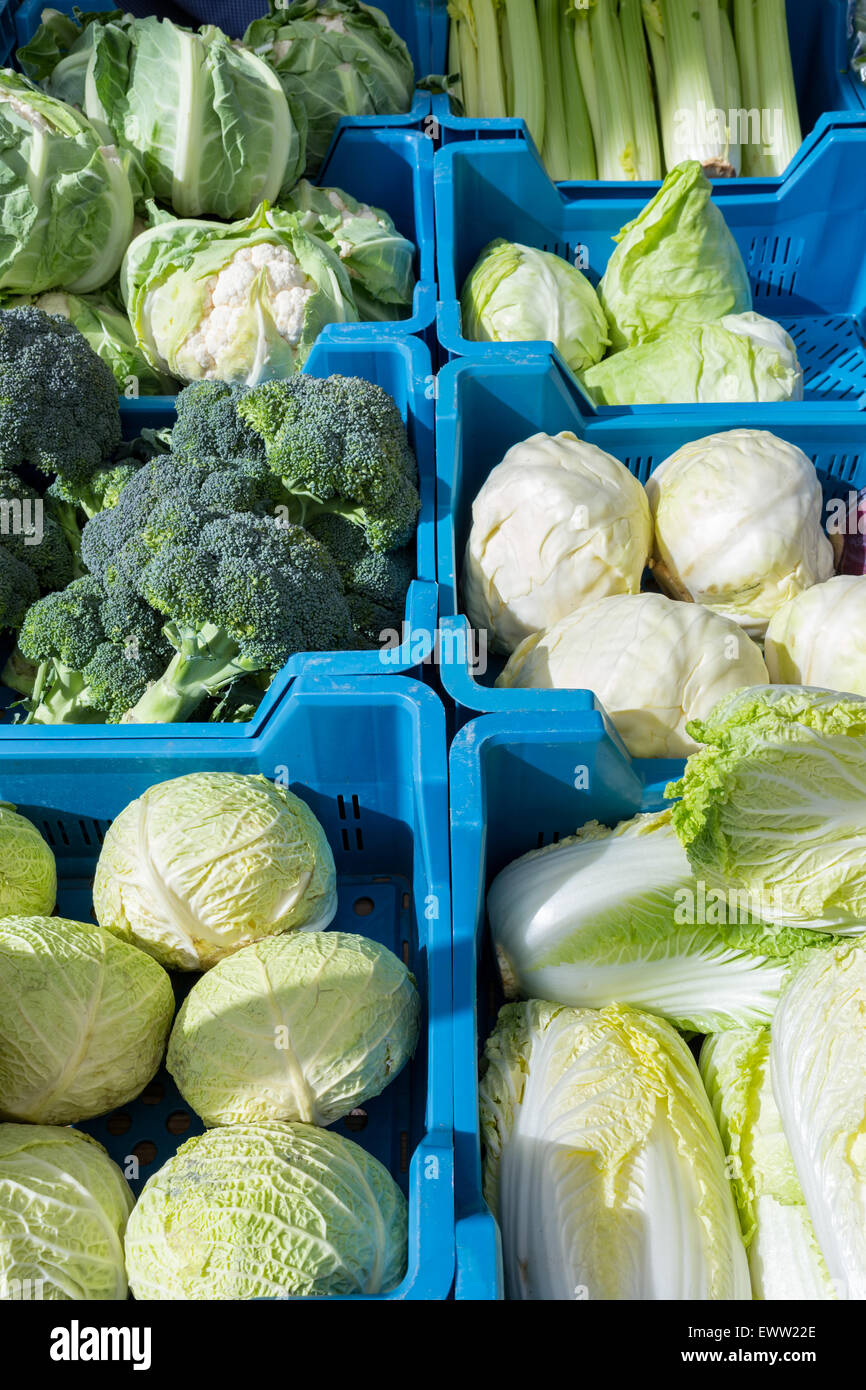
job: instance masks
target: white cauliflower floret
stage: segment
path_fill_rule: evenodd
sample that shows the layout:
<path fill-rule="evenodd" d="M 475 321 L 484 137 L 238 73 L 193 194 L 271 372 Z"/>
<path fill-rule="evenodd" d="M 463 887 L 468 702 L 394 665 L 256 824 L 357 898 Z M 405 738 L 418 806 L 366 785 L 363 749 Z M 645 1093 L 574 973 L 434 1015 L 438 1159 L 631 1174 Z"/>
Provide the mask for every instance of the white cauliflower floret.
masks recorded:
<path fill-rule="evenodd" d="M 294 41 L 291 38 L 286 40 L 277 40 L 271 45 L 265 45 L 259 50 L 255 50 L 261 54 L 265 54 L 269 52 L 275 62 L 279 62 L 288 55 Z"/>
<path fill-rule="evenodd" d="M 333 188 L 325 190 L 328 201 L 341 216 L 341 226 L 354 219 L 364 219 L 372 221 L 378 226 L 386 228 L 387 224 L 381 217 L 377 217 L 371 206 L 364 203 L 358 204 L 357 211 L 352 211 L 340 195 L 339 190 Z M 334 232 L 340 258 L 345 259 L 350 256 L 355 248 L 352 242 L 341 238 Z"/>
<path fill-rule="evenodd" d="M 326 32 L 330 32 L 344 34 L 348 32 L 345 22 L 344 17 L 340 15 L 329 16 L 322 14 L 315 16 L 315 22 L 319 24 Z"/>
<path fill-rule="evenodd" d="M 211 277 L 205 287 L 203 314 L 196 329 L 188 335 L 178 350 L 178 359 L 188 358 L 195 362 L 204 377 L 220 376 L 220 360 L 238 338 L 250 333 L 250 300 L 257 282 L 263 272 L 266 280 L 268 310 L 279 335 L 292 346 L 297 345 L 302 335 L 307 304 L 317 285 L 305 273 L 288 247 L 268 241 L 240 248 L 217 275 Z"/>

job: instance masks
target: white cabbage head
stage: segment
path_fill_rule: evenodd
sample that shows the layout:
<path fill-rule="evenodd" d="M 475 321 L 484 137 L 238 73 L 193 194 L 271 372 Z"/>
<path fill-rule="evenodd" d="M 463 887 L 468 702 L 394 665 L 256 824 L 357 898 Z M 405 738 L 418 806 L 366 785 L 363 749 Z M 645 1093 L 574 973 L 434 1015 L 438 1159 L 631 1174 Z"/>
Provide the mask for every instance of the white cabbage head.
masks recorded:
<path fill-rule="evenodd" d="M 52 912 L 56 901 L 57 880 L 55 859 L 52 850 L 33 824 L 7 804 L 0 803 L 0 917 L 23 915 L 44 915 Z"/>
<path fill-rule="evenodd" d="M 612 830 L 590 821 L 575 836 L 517 858 L 497 875 L 486 899 L 491 932 L 507 996 L 549 999 L 565 1004 L 597 1009 L 619 1001 L 663 1016 L 680 1028 L 702 1033 L 744 1024 L 769 1023 L 792 963 L 825 940 L 814 932 L 767 928 L 754 917 L 747 896 L 709 891 L 693 876 L 687 857 L 672 827 L 670 810 L 625 820 Z"/>
<path fill-rule="evenodd" d="M 619 460 L 568 432 L 553 436 L 540 433 L 512 447 L 488 477 L 474 501 L 463 573 L 464 608 L 473 627 L 487 628 L 493 648 L 510 653 L 526 637 L 550 627 L 577 608 L 613 594 L 637 593 L 652 544 L 650 512 L 644 488 Z"/>
<path fill-rule="evenodd" d="M 813 463 L 799 448 L 767 432 L 740 428 L 686 443 L 654 471 L 646 485 L 655 527 L 654 575 L 672 597 L 692 599 L 737 622 L 753 636 L 762 636 L 775 612 L 789 599 L 832 576 L 834 565 L 833 547 L 822 527 L 822 490 Z"/>
<path fill-rule="evenodd" d="M 69 1301 L 123 1301 L 127 1295 L 127 1283 L 122 1238 L 134 1200 L 122 1172 L 98 1143 L 75 1129 L 40 1125 L 0 1124 L 0 1300 L 27 1298 Z"/>
<path fill-rule="evenodd" d="M 481 1123 L 486 1149 L 484 1191 L 502 1231 L 507 1296 L 518 1300 L 734 1300 L 750 1298 L 748 1268 L 719 1135 L 694 1059 L 680 1036 L 663 1020 L 618 1005 L 599 1011 L 572 1009 L 537 1000 L 503 1008 L 485 1050 L 486 1069 L 480 1083 Z"/>
<path fill-rule="evenodd" d="M 0 1118 L 42 1124 L 72 1124 L 103 1114 L 136 1097 L 159 1069 L 174 1011 L 174 996 L 169 976 L 150 956 L 92 924 L 47 917 L 10 917 L 0 921 Z"/>
<path fill-rule="evenodd" d="M 419 1028 L 419 998 L 410 972 L 388 948 L 361 936 L 338 932 L 299 933 L 269 938 L 249 945 L 217 965 L 194 985 L 179 1012 L 169 1043 L 167 1066 L 185 1099 L 208 1126 L 272 1120 L 301 1121 L 328 1126 L 382 1091 L 414 1052 Z"/>
<path fill-rule="evenodd" d="M 373 1295 L 394 1289 L 405 1274 L 407 1259 L 407 1205 L 404 1197 L 385 1167 L 358 1145 L 332 1132 L 311 1125 L 272 1123 L 221 1126 L 186 1142 L 166 1165 L 147 1182 L 131 1217 L 126 1236 L 126 1259 L 130 1285 L 137 1300 L 233 1300 L 340 1295 Z"/>
<path fill-rule="evenodd" d="M 753 1297 L 759 1301 L 832 1300 L 837 1296 L 818 1244 L 773 1093 L 770 1060 L 770 1028 L 732 1028 L 705 1038 L 701 1051 L 700 1066 L 728 1157 L 728 1166 L 749 1260 Z"/>
<path fill-rule="evenodd" d="M 699 604 L 676 602 L 657 593 L 613 596 L 571 614 L 547 631 L 526 639 L 513 654 L 496 684 L 503 688 L 588 689 L 596 694 L 632 756 L 640 758 L 682 758 L 698 747 L 687 730 L 688 721 L 706 716 L 721 696 L 740 687 L 769 680 L 759 647 L 736 623 Z"/>
<path fill-rule="evenodd" d="M 94 905 L 100 925 L 143 948 L 168 968 L 206 970 L 236 949 L 260 938 L 291 929 L 324 930 L 333 919 L 337 906 L 335 865 L 324 831 L 309 807 L 300 798 L 260 777 L 224 772 L 194 773 L 152 786 L 114 820 L 105 838 L 95 874 Z"/>
<path fill-rule="evenodd" d="M 782 998 L 772 1028 L 772 1084 L 800 1183 L 823 1256 L 839 1297 L 859 1301 L 866 1299 L 866 1141 L 864 1137 L 864 1077 L 866 1073 L 866 954 L 854 944 L 839 944 L 831 951 L 815 955 L 794 979 Z"/>
<path fill-rule="evenodd" d="M 780 684 L 800 684 L 866 696 L 866 576 L 839 575 L 813 587 L 791 599 L 776 612 L 768 627 L 765 644 L 765 657 L 772 682 Z"/>

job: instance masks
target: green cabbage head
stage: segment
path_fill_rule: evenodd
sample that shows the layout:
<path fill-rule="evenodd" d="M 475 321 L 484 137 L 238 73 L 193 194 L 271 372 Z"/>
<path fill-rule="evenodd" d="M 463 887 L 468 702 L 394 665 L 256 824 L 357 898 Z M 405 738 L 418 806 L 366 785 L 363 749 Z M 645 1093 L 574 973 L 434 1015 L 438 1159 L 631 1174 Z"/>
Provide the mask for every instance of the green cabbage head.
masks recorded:
<path fill-rule="evenodd" d="M 217 965 L 194 985 L 180 1009 L 170 1040 L 167 1065 L 185 1099 L 208 1126 L 272 1120 L 301 1121 L 328 1126 L 381 1092 L 397 1074 L 415 1050 L 419 1024 L 419 998 L 411 975 L 401 961 L 385 947 L 361 936 L 339 932 L 300 932 L 252 943 Z"/>
<path fill-rule="evenodd" d="M 203 971 L 249 942 L 290 929 L 323 930 L 333 919 L 337 907 L 335 863 L 323 829 L 305 801 L 261 777 L 225 772 L 198 772 L 154 785 L 122 811 L 107 831 L 97 866 L 94 885 L 94 907 L 100 925 L 126 940 L 133 942 L 169 968 Z"/>
<path fill-rule="evenodd" d="M 303 229 L 296 216 L 262 204 L 248 220 L 224 224 L 203 220 L 162 219 L 131 242 L 121 267 L 121 292 L 139 344 L 152 367 L 186 382 L 206 378 L 251 385 L 273 377 L 291 376 L 302 367 L 319 333 L 327 324 L 357 321 L 358 315 L 347 271 L 340 259 L 326 243 Z"/>
<path fill-rule="evenodd" d="M 356 1144 L 332 1132 L 309 1125 L 271 1122 L 218 1127 L 186 1142 L 144 1188 L 128 1225 L 125 1248 L 130 1285 L 137 1300 L 238 1300 L 339 1295 L 374 1295 L 394 1289 L 404 1276 L 407 1260 L 407 1208 L 405 1198 L 383 1165 Z"/>
<path fill-rule="evenodd" d="M 698 161 L 687 161 L 670 170 L 658 193 L 616 236 L 617 247 L 611 256 L 598 292 L 609 323 L 613 352 L 633 346 L 658 333 L 678 328 L 693 328 L 752 310 L 752 296 L 747 271 L 738 247 L 719 207 L 712 200 L 712 186 Z"/>
<path fill-rule="evenodd" d="M 502 342 L 551 341 L 574 372 L 583 372 L 603 357 L 609 338 L 604 312 L 591 284 L 581 271 L 556 254 L 498 238 L 485 247 L 464 283 L 461 299 L 463 336 L 473 341 Z"/>
<path fill-rule="evenodd" d="M 55 858 L 52 850 L 33 824 L 7 804 L 0 803 L 0 917 L 35 914 L 40 915 L 51 913 L 55 905 L 57 881 Z"/>
<path fill-rule="evenodd" d="M 75 1129 L 40 1125 L 0 1124 L 0 1299 L 38 1298 L 53 1301 L 121 1301 L 127 1298 L 127 1281 L 124 1263 L 123 1236 L 134 1199 L 121 1171 L 98 1143 Z"/>
<path fill-rule="evenodd" d="M 611 406 L 657 404 L 776 402 L 803 399 L 803 375 L 793 340 L 778 323 L 749 311 L 697 326 L 679 324 L 611 356 L 587 370 L 580 380 L 597 405 Z"/>
<path fill-rule="evenodd" d="M 92 924 L 51 917 L 12 917 L 0 920 L 0 1118 L 47 1124 L 72 1124 L 105 1113 L 137 1096 L 159 1068 L 174 1011 L 174 998 L 169 975 L 147 955 Z"/>
<path fill-rule="evenodd" d="M 307 129 L 307 172 L 318 171 L 341 117 L 397 114 L 408 111 L 413 99 L 414 69 L 408 49 L 381 9 L 353 0 L 295 0 L 288 4 L 271 0 L 269 15 L 250 23 L 242 43 L 272 66 L 289 99 L 303 108 Z"/>
<path fill-rule="evenodd" d="M 34 294 L 61 284 L 78 293 L 104 285 L 117 271 L 133 230 L 133 193 L 123 158 L 81 112 L 45 94 L 18 73 L 3 68 L 0 77 L 0 291 Z"/>

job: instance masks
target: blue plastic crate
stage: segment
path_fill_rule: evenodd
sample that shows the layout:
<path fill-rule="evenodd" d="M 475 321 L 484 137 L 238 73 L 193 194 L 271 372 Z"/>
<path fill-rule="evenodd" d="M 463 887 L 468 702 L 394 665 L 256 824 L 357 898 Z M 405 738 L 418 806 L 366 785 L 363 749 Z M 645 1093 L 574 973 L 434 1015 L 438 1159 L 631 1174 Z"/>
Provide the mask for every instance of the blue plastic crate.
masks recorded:
<path fill-rule="evenodd" d="M 486 478 L 511 446 L 538 432 L 553 434 L 568 430 L 619 458 L 644 483 L 656 466 L 686 442 L 717 432 L 745 426 L 768 430 L 799 446 L 813 460 L 823 483 L 827 503 L 866 485 L 866 415 L 825 405 L 803 406 L 798 412 L 783 404 L 750 406 L 746 412 L 730 406 L 693 406 L 657 412 L 649 422 L 645 415 L 589 415 L 572 376 L 555 354 L 507 354 L 494 360 L 462 359 L 440 371 L 437 410 L 437 557 L 440 600 L 440 673 L 444 688 L 456 703 L 458 724 L 474 711 L 502 712 L 518 710 L 584 712 L 595 708 L 594 696 L 583 690 L 497 690 L 493 684 L 505 661 L 490 655 L 486 670 L 472 670 L 481 654 L 470 638 L 459 596 L 460 574 L 471 522 L 471 505 Z"/>
<path fill-rule="evenodd" d="M 494 876 L 520 854 L 565 837 L 593 818 L 611 825 L 640 811 L 660 809 L 667 779 L 680 773 L 682 762 L 632 761 L 598 712 L 556 716 L 522 712 L 519 716 L 491 715 L 467 723 L 451 746 L 450 759 L 452 883 L 460 886 L 453 903 L 453 961 L 456 1262 L 455 1299 L 462 1300 L 502 1298 L 503 1284 L 498 1230 L 482 1196 L 478 1095 L 478 1059 L 502 1001 L 485 924 L 485 895 Z M 588 769 L 587 790 L 575 790 L 576 770 Z"/>
<path fill-rule="evenodd" d="M 103 738 L 48 743 L 33 737 L 5 746 L 0 764 L 0 793 L 39 827 L 57 855 L 59 913 L 92 921 L 92 879 L 102 840 L 111 819 L 150 785 L 194 771 L 216 770 L 272 776 L 285 767 L 293 790 L 309 804 L 325 828 L 338 868 L 339 909 L 334 928 L 374 937 L 406 961 L 416 978 L 425 1010 L 416 1056 L 381 1096 L 364 1104 L 363 1114 L 339 1122 L 334 1129 L 361 1144 L 385 1164 L 409 1198 L 409 1262 L 406 1278 L 388 1298 L 445 1299 L 451 1289 L 454 1256 L 453 1214 L 452 1079 L 446 751 L 443 708 L 427 688 L 397 677 L 343 681 L 304 678 L 279 704 L 266 728 L 253 739 L 199 742 L 164 740 L 157 749 L 149 739 L 118 742 Z M 136 1101 L 82 1127 L 104 1144 L 121 1167 L 132 1153 L 140 1162 L 135 1191 L 172 1155 L 179 1144 L 202 1129 L 163 1070 Z M 183 991 L 194 977 L 175 976 Z"/>
<path fill-rule="evenodd" d="M 779 187 L 841 113 L 862 113 L 866 107 L 866 86 L 850 69 L 850 37 L 849 0 L 787 0 L 789 38 L 804 142 L 785 174 L 774 180 L 739 179 L 734 182 L 743 191 L 749 193 L 757 184 Z M 442 95 L 433 98 L 432 113 L 442 144 L 493 139 L 522 139 L 533 144 L 525 123 L 521 118 L 489 119 L 458 116 L 452 112 L 450 97 Z M 447 71 L 448 26 L 446 0 L 433 0 L 433 70 L 438 73 Z"/>
<path fill-rule="evenodd" d="M 795 339 L 805 378 L 805 401 L 785 404 L 793 419 L 817 402 L 833 408 L 861 409 L 866 403 L 866 274 L 860 249 L 866 244 L 866 122 L 835 127 L 779 188 L 743 193 L 732 180 L 716 182 L 713 194 L 743 254 L 752 286 L 755 310 L 780 322 Z M 439 294 L 439 340 L 446 353 L 494 362 L 520 345 L 474 342 L 461 335 L 459 292 L 480 251 L 496 235 L 537 246 L 573 260 L 579 247 L 594 285 L 604 273 L 619 229 L 638 214 L 652 193 L 651 184 L 582 184 L 573 198 L 549 180 L 533 147 L 526 143 L 491 142 L 451 146 L 437 153 L 434 163 Z M 634 413 L 646 420 L 665 406 L 599 407 L 599 416 Z M 741 424 L 756 406 L 729 405 L 728 418 Z M 585 409 L 597 413 L 587 399 Z"/>
<path fill-rule="evenodd" d="M 419 337 L 343 341 L 321 340 L 315 345 L 304 370 L 320 378 L 335 374 L 362 377 L 379 385 L 394 398 L 407 426 L 409 438 L 418 460 L 421 508 L 416 536 L 416 577 L 409 589 L 400 643 L 377 652 L 299 653 L 292 657 L 275 679 L 251 722 L 239 724 L 171 724 L 171 737 L 250 738 L 262 729 L 291 683 L 302 674 L 343 677 L 355 675 L 393 675 L 419 667 L 432 650 L 436 623 L 433 420 L 434 412 L 430 353 Z M 78 739 L 85 737 L 114 740 L 150 737 L 166 740 L 169 725 L 72 725 L 39 727 L 38 738 L 48 740 Z M 175 417 L 173 398 L 145 397 L 120 403 L 124 434 L 130 439 L 145 429 L 171 426 Z M 13 724 L 8 710 L 0 712 L 0 740 L 4 753 L 14 739 L 32 740 L 37 732 L 33 727 Z M 0 701 L 7 705 L 20 697 L 0 685 Z"/>

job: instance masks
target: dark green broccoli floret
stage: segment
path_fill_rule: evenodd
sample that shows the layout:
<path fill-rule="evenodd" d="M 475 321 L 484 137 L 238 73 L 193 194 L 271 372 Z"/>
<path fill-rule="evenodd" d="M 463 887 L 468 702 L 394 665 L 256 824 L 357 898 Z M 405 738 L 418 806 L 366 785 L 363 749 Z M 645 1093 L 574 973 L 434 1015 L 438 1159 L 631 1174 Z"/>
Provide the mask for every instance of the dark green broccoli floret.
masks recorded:
<path fill-rule="evenodd" d="M 185 387 L 176 398 L 177 421 L 172 430 L 172 451 L 181 458 L 196 460 L 211 458 L 221 460 L 224 464 L 233 459 L 246 459 L 264 462 L 265 454 L 262 439 L 238 416 L 236 407 L 249 388 L 203 379 Z"/>
<path fill-rule="evenodd" d="M 338 570 L 326 551 L 302 528 L 284 524 L 275 518 L 246 514 L 221 518 L 201 527 L 196 540 L 164 541 L 141 573 L 141 590 L 148 602 L 168 619 L 164 631 L 177 653 L 162 678 L 149 688 L 127 718 L 133 722 L 170 722 L 189 718 L 207 696 L 211 696 L 244 675 L 277 671 L 296 651 L 346 649 L 354 643 L 351 622 Z"/>
<path fill-rule="evenodd" d="M 117 388 L 111 369 L 97 356 L 78 329 L 60 316 L 48 315 L 33 307 L 0 310 L 0 468 L 18 468 L 29 464 L 47 473 L 60 475 L 70 483 L 85 484 L 122 440 Z"/>
<path fill-rule="evenodd" d="M 416 463 L 396 403 L 382 388 L 362 379 L 334 376 L 324 379 L 301 375 L 288 380 L 273 380 L 248 390 L 237 402 L 237 413 L 263 438 L 268 464 L 293 499 L 295 510 L 291 518 L 305 525 L 316 515 L 325 512 L 339 514 L 361 527 L 371 547 L 382 552 L 408 544 L 414 532 L 419 509 Z"/>
<path fill-rule="evenodd" d="M 161 619 L 141 605 L 149 620 L 139 629 L 117 627 L 113 633 L 107 631 L 105 615 L 119 612 L 118 600 L 109 603 L 99 582 L 89 574 L 73 582 L 65 590 L 47 596 L 29 609 L 20 636 L 18 657 L 37 666 L 27 694 L 31 694 L 27 722 L 41 724 L 119 721 L 164 669 L 172 651 L 161 632 Z"/>
<path fill-rule="evenodd" d="M 62 530 L 35 489 L 27 485 L 18 476 L 6 471 L 0 471 L 0 547 L 32 572 L 37 584 L 37 596 L 65 586 L 74 576 L 73 556 Z"/>
<path fill-rule="evenodd" d="M 413 546 L 382 553 L 371 549 L 362 531 L 343 517 L 325 513 L 309 522 L 309 532 L 326 547 L 336 562 L 343 582 L 356 633 L 363 643 L 379 646 L 384 631 L 400 630 L 405 616 L 406 595 L 415 573 L 415 556 Z"/>
<path fill-rule="evenodd" d="M 24 620 L 29 608 L 39 597 L 39 587 L 32 570 L 4 548 L 0 548 L 0 629 L 18 630 Z"/>
<path fill-rule="evenodd" d="M 130 459 L 108 465 L 97 470 L 86 485 L 74 485 L 58 477 L 46 491 L 46 500 L 52 518 L 61 530 L 74 561 L 75 570 L 78 575 L 83 573 L 80 553 L 83 527 L 90 518 L 102 511 L 114 507 L 127 483 L 136 475 L 141 466 L 140 462 Z"/>

